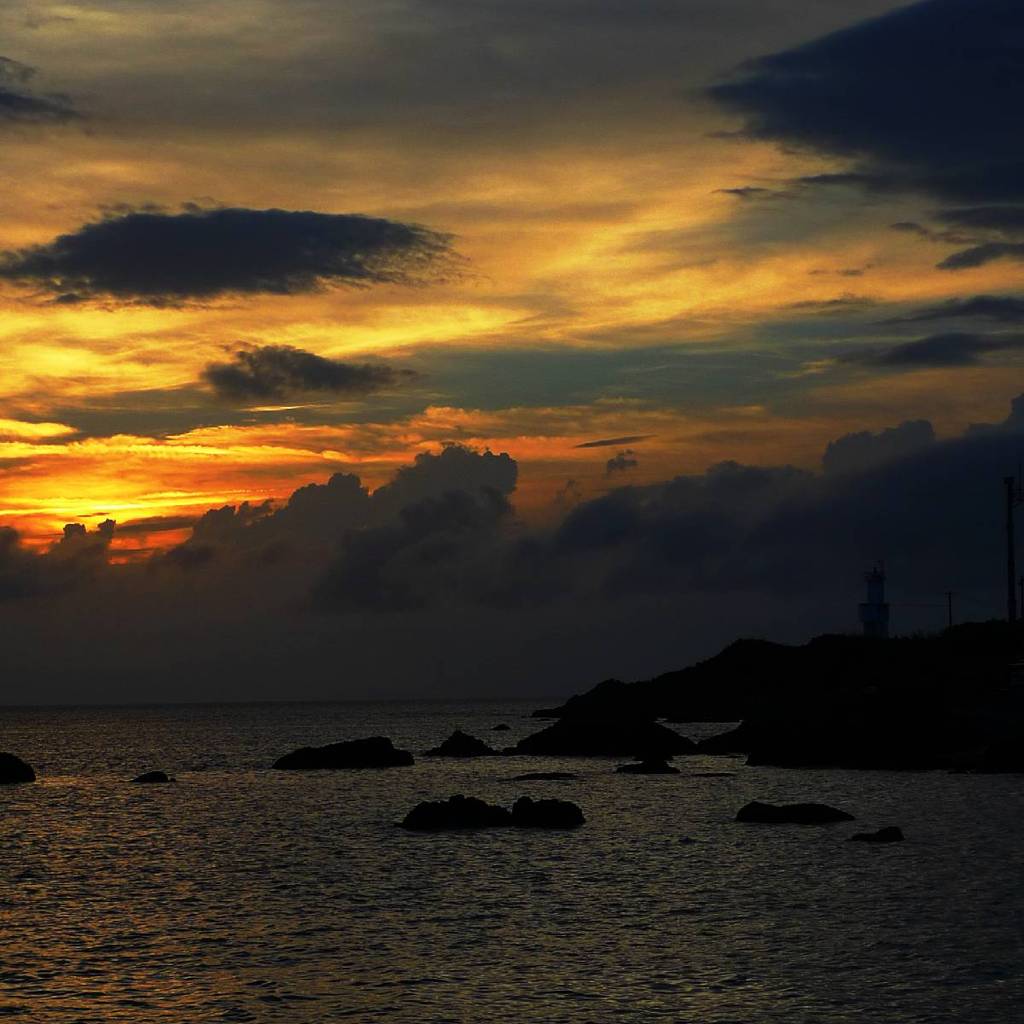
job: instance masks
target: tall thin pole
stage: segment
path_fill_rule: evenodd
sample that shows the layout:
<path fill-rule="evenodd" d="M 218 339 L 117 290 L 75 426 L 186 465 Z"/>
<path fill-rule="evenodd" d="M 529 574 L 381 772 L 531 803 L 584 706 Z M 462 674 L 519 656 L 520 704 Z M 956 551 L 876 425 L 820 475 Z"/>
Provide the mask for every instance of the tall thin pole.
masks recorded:
<path fill-rule="evenodd" d="M 953 624 L 953 598 L 954 592 L 950 591 L 946 591 L 947 603 L 947 622 L 948 628 L 952 628 Z"/>
<path fill-rule="evenodd" d="M 1009 623 L 1015 623 L 1017 619 L 1017 580 L 1015 560 L 1014 509 L 1016 497 L 1016 482 L 1014 477 L 1010 476 L 1004 478 L 1006 494 L 1006 532 L 1007 554 L 1007 615 Z"/>

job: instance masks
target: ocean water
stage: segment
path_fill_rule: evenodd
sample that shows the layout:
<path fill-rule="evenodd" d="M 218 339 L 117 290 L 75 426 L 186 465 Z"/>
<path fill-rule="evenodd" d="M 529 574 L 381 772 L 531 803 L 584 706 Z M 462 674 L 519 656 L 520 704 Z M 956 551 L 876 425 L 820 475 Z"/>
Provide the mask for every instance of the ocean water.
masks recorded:
<path fill-rule="evenodd" d="M 1018 1022 L 1024 1019 L 1024 779 L 921 773 L 789 771 L 747 767 L 733 758 L 679 758 L 679 777 L 615 776 L 612 760 L 500 758 L 455 762 L 421 758 L 413 768 L 331 773 L 286 773 L 267 770 L 274 758 L 300 745 L 382 734 L 419 753 L 460 726 L 500 746 L 541 727 L 522 703 L 409 703 L 0 710 L 0 746 L 31 761 L 41 776 L 36 785 L 0 788 L 0 1017 L 33 1022 L 393 1021 L 398 1022 L 807 1022 Z M 584 807 L 588 824 L 571 833 L 512 830 L 459 834 L 407 834 L 394 825 L 415 802 L 458 792 L 508 804 L 524 793 L 570 798 Z M 736 825 L 735 810 L 750 799 L 827 801 L 856 814 L 858 822 L 824 828 Z M 900 824 L 908 841 L 881 847 L 845 842 L 851 831 Z M 512 783 L 509 775 L 548 768 L 577 771 L 576 781 Z M 177 774 L 175 786 L 133 787 L 126 779 L 151 767 Z M 697 724 L 679 731 L 702 736 L 715 728 Z M 511 733 L 491 733 L 496 722 L 508 722 Z"/>

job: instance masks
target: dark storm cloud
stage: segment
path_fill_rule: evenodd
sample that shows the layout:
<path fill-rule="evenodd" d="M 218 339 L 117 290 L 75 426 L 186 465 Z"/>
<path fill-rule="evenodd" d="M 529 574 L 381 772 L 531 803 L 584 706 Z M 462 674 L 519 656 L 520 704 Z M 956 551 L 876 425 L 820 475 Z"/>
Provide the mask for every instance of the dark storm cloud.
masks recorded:
<path fill-rule="evenodd" d="M 977 364 L 982 356 L 990 353 L 1004 351 L 1016 351 L 1024 349 L 1024 336 L 991 336 L 965 332 L 949 332 L 891 346 L 876 347 L 846 354 L 841 357 L 841 362 L 878 367 L 900 369 L 939 367 L 963 367 Z"/>
<path fill-rule="evenodd" d="M 852 159 L 848 173 L 804 179 L 805 183 L 855 185 L 875 191 L 918 190 L 949 198 L 998 202 L 1024 198 L 1024 136 L 1015 129 L 1016 113 L 1024 103 L 1024 7 L 1016 0 L 927 0 L 831 34 L 801 46 L 754 60 L 741 68 L 734 78 L 710 89 L 713 98 L 742 117 L 745 135 Z"/>
<path fill-rule="evenodd" d="M 28 123 L 33 124 L 62 123 L 79 117 L 68 97 L 54 94 L 40 94 L 31 88 L 31 82 L 36 73 L 34 69 L 4 57 L 0 57 L 0 123 Z"/>
<path fill-rule="evenodd" d="M 333 285 L 362 286 L 387 283 L 414 284 L 437 278 L 452 267 L 450 237 L 420 226 L 351 214 L 231 208 L 207 209 L 189 208 L 177 213 L 136 210 L 107 217 L 41 245 L 0 255 L 0 279 L 57 295 L 85 299 L 110 298 L 159 306 L 228 295 L 262 293 L 286 295 L 310 292 Z"/>
<path fill-rule="evenodd" d="M 890 323 L 913 323 L 937 321 L 951 319 L 967 319 L 974 318 L 1009 323 L 1015 323 L 1024 320 L 1024 298 L 1012 296 L 979 295 L 967 298 L 950 300 L 943 303 L 923 308 L 913 313 L 886 321 Z"/>
<path fill-rule="evenodd" d="M 855 472 L 863 472 L 886 462 L 906 456 L 930 446 L 936 439 L 933 425 L 925 420 L 903 422 L 896 427 L 888 428 L 876 433 L 861 431 L 848 434 L 829 443 L 822 457 L 822 469 L 827 476 Z"/>
<path fill-rule="evenodd" d="M 618 472 L 625 472 L 639 467 L 639 461 L 636 457 L 636 452 L 632 449 L 624 449 L 615 456 L 606 462 L 606 475 L 610 476 Z"/>
<path fill-rule="evenodd" d="M 0 526 L 0 601 L 21 599 L 62 593 L 91 580 L 107 568 L 107 555 L 115 530 L 115 522 L 107 519 L 90 532 L 82 523 L 67 524 L 59 541 L 43 554 L 35 554 L 22 545 L 17 531 L 10 527 Z"/>
<path fill-rule="evenodd" d="M 176 555 L 172 563 L 192 568 L 210 562 L 221 552 L 229 557 L 240 553 L 250 562 L 308 551 L 330 550 L 354 532 L 373 530 L 391 531 L 396 528 L 420 530 L 424 521 L 421 513 L 409 513 L 410 508 L 434 509 L 429 518 L 434 523 L 441 514 L 437 509 L 448 508 L 453 515 L 474 516 L 470 504 L 494 511 L 494 495 L 505 503 L 517 484 L 518 466 L 508 455 L 475 451 L 452 443 L 436 454 L 422 451 L 411 464 L 400 468 L 391 481 L 370 494 L 355 474 L 338 472 L 323 484 L 310 484 L 296 490 L 284 505 L 275 509 L 271 502 L 209 509 L 196 523 L 190 540 L 177 549 L 204 549 L 200 559 Z M 465 495 L 471 504 L 445 503 L 450 495 Z"/>
<path fill-rule="evenodd" d="M 635 443 L 649 439 L 655 435 L 630 435 L 626 436 L 597 440 L 586 442 L 576 445 L 575 448 L 580 449 L 584 449 L 608 447 L 615 447 Z"/>
<path fill-rule="evenodd" d="M 397 523 L 348 534 L 342 542 L 341 551 L 314 588 L 314 599 L 319 604 L 343 610 L 403 611 L 461 604 L 482 584 L 494 546 L 497 528 L 513 511 L 506 496 L 493 488 L 483 488 L 473 493 L 451 490 L 401 507 Z"/>
<path fill-rule="evenodd" d="M 362 396 L 406 382 L 416 376 L 412 371 L 396 369 L 385 364 L 353 363 L 321 357 L 291 346 L 269 345 L 238 349 L 231 362 L 214 362 L 207 365 L 202 374 L 202 379 L 209 384 L 218 397 L 233 402 L 285 399 L 292 396 L 320 393 L 339 396 Z"/>
<path fill-rule="evenodd" d="M 1001 477 L 1017 463 L 1024 396 L 1006 421 L 960 439 L 939 442 L 928 421 L 911 421 L 876 434 L 862 433 L 839 438 L 824 454 L 824 476 L 789 467 L 753 467 L 725 462 L 701 473 L 643 487 L 624 487 L 575 506 L 553 531 L 513 532 L 499 503 L 485 513 L 486 503 L 469 504 L 427 516 L 430 528 L 378 534 L 355 547 L 327 576 L 337 601 L 349 608 L 446 607 L 456 604 L 526 609 L 562 601 L 617 602 L 659 594 L 732 594 L 734 599 L 849 594 L 865 565 L 882 556 L 899 577 L 902 593 L 941 591 L 954 583 L 982 594 L 1001 595 Z M 351 589 L 345 589 L 343 565 L 349 566 Z"/>

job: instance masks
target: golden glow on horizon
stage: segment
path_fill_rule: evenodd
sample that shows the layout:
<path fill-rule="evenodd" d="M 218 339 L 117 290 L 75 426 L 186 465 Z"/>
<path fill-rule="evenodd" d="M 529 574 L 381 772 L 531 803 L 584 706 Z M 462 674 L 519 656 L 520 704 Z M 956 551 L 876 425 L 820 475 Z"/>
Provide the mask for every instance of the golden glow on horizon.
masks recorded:
<path fill-rule="evenodd" d="M 107 412 L 202 402 L 200 372 L 242 344 L 290 344 L 332 358 L 430 358 L 431 347 L 510 350 L 546 345 L 605 350 L 718 342 L 742 358 L 759 344 L 755 330 L 794 318 L 803 305 L 861 296 L 876 302 L 922 303 L 1015 287 L 1019 268 L 1001 263 L 955 274 L 933 271 L 946 250 L 929 242 L 885 231 L 886 211 L 817 223 L 798 202 L 767 209 L 720 192 L 756 181 L 770 187 L 800 174 L 838 169 L 836 164 L 762 144 L 711 137 L 720 122 L 697 110 L 684 127 L 601 145 L 546 139 L 519 148 L 430 150 L 416 139 L 400 160 L 388 140 L 354 128 L 345 142 L 285 133 L 238 138 L 233 145 L 180 125 L 141 142 L 126 128 L 61 133 L 57 160 L 51 140 L 17 136 L 5 141 L 12 187 L 0 200 L 0 250 L 41 243 L 96 217 L 99 203 L 179 202 L 206 196 L 238 206 L 370 213 L 413 220 L 453 233 L 468 265 L 464 278 L 428 288 L 337 289 L 296 296 L 234 296 L 190 307 L 157 309 L 115 302 L 59 306 L 7 286 L 0 298 L 0 516 L 35 541 L 57 534 L 64 522 L 107 515 L 125 522 L 154 516 L 193 515 L 218 504 L 286 497 L 296 486 L 350 468 L 376 487 L 416 453 L 450 440 L 510 453 L 520 461 L 519 507 L 539 516 L 570 475 L 590 494 L 622 482 L 649 482 L 730 458 L 814 466 L 826 441 L 851 429 L 889 425 L 895 405 L 906 402 L 906 416 L 931 415 L 942 430 L 1002 416 L 1013 386 L 997 371 L 916 374 L 836 382 L 825 359 L 788 375 L 804 389 L 793 412 L 782 414 L 768 402 L 591 402 L 481 412 L 460 395 L 438 393 L 428 373 L 421 383 L 425 409 L 375 421 L 372 399 L 351 423 L 303 427 L 289 417 L 318 403 L 254 402 L 248 412 L 282 414 L 278 423 L 210 426 L 147 437 L 137 424 L 78 436 L 62 422 L 67 408 L 86 410 L 96 422 Z M 593 438 L 655 434 L 640 446 L 640 467 L 608 478 L 604 463 L 616 450 L 576 448 Z M 89 32 L 147 35 L 163 17 L 105 20 L 89 14 Z M 137 550 L 171 541 L 157 532 Z M 219 414 L 211 402 L 198 420 Z"/>

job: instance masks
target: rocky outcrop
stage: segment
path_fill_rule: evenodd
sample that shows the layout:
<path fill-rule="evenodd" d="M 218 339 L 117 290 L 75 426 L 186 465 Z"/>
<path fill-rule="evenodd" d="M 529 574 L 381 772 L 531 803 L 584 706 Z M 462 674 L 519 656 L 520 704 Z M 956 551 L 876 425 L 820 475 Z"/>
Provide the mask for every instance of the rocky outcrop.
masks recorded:
<path fill-rule="evenodd" d="M 757 801 L 753 801 L 742 807 L 736 816 L 736 822 L 776 824 L 826 824 L 854 820 L 854 816 L 825 804 L 813 803 L 801 803 L 785 805 L 774 805 Z"/>
<path fill-rule="evenodd" d="M 423 801 L 410 811 L 400 824 L 402 828 L 414 831 L 436 831 L 458 829 L 475 829 L 511 826 L 513 817 L 509 810 L 496 805 L 491 805 L 477 798 L 455 795 L 444 801 Z"/>
<path fill-rule="evenodd" d="M 578 778 L 577 774 L 566 772 L 552 771 L 550 772 L 531 772 L 513 776 L 510 781 L 558 781 L 573 780 Z"/>
<path fill-rule="evenodd" d="M 696 746 L 691 740 L 656 722 L 633 719 L 615 719 L 566 717 L 559 720 L 547 728 L 520 741 L 513 749 L 513 753 L 520 754 L 552 756 L 629 756 L 644 759 L 657 759 L 696 752 Z"/>
<path fill-rule="evenodd" d="M 135 784 L 164 784 L 173 782 L 176 780 L 161 771 L 151 771 L 139 775 L 130 780 Z"/>
<path fill-rule="evenodd" d="M 679 775 L 679 769 L 669 764 L 665 759 L 652 759 L 620 765 L 615 769 L 617 773 L 626 774 L 649 775 Z"/>
<path fill-rule="evenodd" d="M 34 782 L 36 778 L 36 774 L 30 765 L 15 755 L 0 751 L 0 785 L 27 783 Z"/>
<path fill-rule="evenodd" d="M 500 753 L 481 740 L 456 728 L 453 734 L 437 747 L 431 749 L 425 752 L 429 756 L 460 758 L 465 758 L 496 755 Z"/>
<path fill-rule="evenodd" d="M 520 797 L 510 811 L 503 807 L 489 804 L 476 798 L 456 794 L 445 801 L 422 802 L 410 811 L 400 824 L 402 828 L 413 831 L 436 831 L 509 827 L 562 829 L 579 827 L 586 822 L 580 807 L 570 802 L 548 799 L 535 801 L 529 797 Z"/>
<path fill-rule="evenodd" d="M 666 720 L 670 722 L 743 722 L 738 728 L 700 743 L 701 754 L 747 753 L 752 764 L 773 766 L 903 770 L 957 769 L 969 771 L 1024 772 L 1024 712 L 1020 692 L 1010 685 L 1010 665 L 1020 660 L 1024 633 L 1006 622 L 964 623 L 930 636 L 897 637 L 884 641 L 857 636 L 826 635 L 796 647 L 759 640 L 738 640 L 712 658 L 682 670 L 637 683 L 608 680 L 556 707 L 536 712 L 537 717 Z"/>
<path fill-rule="evenodd" d="M 862 832 L 853 834 L 849 837 L 849 841 L 880 844 L 896 842 L 901 842 L 905 838 L 900 828 L 895 826 L 890 826 L 879 829 L 875 832 Z"/>
<path fill-rule="evenodd" d="M 534 800 L 524 795 L 516 801 L 512 809 L 512 824 L 517 827 L 562 829 L 579 827 L 585 824 L 585 818 L 580 807 L 572 802 L 553 799 Z"/>
<path fill-rule="evenodd" d="M 331 744 L 320 747 L 304 747 L 282 757 L 274 763 L 273 768 L 283 770 L 329 770 L 395 767 L 412 765 L 414 761 L 412 754 L 406 750 L 396 749 L 390 739 L 385 737 L 373 737 Z"/>

